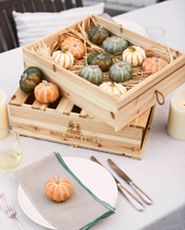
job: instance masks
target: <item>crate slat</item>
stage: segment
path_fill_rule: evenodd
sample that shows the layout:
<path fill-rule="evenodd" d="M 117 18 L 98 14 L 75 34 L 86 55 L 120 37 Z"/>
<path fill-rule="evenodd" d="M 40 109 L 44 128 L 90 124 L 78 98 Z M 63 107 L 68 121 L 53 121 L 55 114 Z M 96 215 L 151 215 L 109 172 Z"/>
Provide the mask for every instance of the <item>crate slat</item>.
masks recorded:
<path fill-rule="evenodd" d="M 148 122 L 148 118 L 150 113 L 150 109 L 144 112 L 144 113 L 139 116 L 134 120 L 130 122 L 130 126 L 132 126 L 146 128 L 147 122 Z"/>
<path fill-rule="evenodd" d="M 71 112 L 74 105 L 74 104 L 67 99 L 66 98 L 62 98 L 59 103 L 56 109 L 56 111 L 60 112 L 64 114 L 69 115 Z"/>
<path fill-rule="evenodd" d="M 46 108 L 47 108 L 49 104 L 43 104 L 39 102 L 38 102 L 36 99 L 32 105 L 32 108 L 35 109 L 46 110 Z"/>
<path fill-rule="evenodd" d="M 26 101 L 29 96 L 30 95 L 25 93 L 19 88 L 18 88 L 14 95 L 11 97 L 10 104 L 15 105 L 21 105 Z"/>

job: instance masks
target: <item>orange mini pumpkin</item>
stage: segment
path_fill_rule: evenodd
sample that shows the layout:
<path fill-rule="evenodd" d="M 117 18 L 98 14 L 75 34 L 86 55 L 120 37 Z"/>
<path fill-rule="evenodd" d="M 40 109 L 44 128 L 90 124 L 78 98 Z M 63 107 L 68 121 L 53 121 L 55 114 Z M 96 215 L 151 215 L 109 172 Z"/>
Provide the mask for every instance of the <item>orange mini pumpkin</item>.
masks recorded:
<path fill-rule="evenodd" d="M 61 45 L 61 50 L 64 51 L 68 51 L 73 54 L 73 55 L 76 59 L 80 59 L 84 56 L 85 52 L 85 50 L 84 45 L 82 41 L 76 38 L 72 37 L 69 37 L 65 39 Z"/>
<path fill-rule="evenodd" d="M 66 200 L 69 199 L 70 196 L 72 192 L 72 186 L 68 179 L 64 177 L 58 176 L 54 176 L 56 177 L 51 178 L 46 182 L 45 187 L 45 193 L 50 200 L 57 202 L 61 202 Z"/>
<path fill-rule="evenodd" d="M 58 87 L 54 83 L 48 82 L 44 80 L 36 86 L 34 90 L 34 93 L 36 100 L 40 102 L 40 103 L 47 104 L 54 102 L 59 96 L 59 91 Z"/>
<path fill-rule="evenodd" d="M 152 74 L 156 72 L 162 68 L 169 63 L 164 59 L 157 57 L 149 57 L 145 59 L 142 65 L 143 70 L 148 73 L 151 73 Z"/>

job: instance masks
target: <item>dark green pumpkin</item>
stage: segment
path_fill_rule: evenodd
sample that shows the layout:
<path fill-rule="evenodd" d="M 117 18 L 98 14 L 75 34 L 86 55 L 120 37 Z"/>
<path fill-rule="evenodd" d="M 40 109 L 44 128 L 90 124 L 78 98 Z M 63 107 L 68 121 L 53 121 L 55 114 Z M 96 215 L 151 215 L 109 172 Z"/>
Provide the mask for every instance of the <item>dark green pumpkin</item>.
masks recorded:
<path fill-rule="evenodd" d="M 113 64 L 113 60 L 111 56 L 109 54 L 98 52 L 94 53 L 93 53 L 88 56 L 87 61 L 89 65 L 98 65 L 100 69 L 104 72 L 109 70 L 110 66 Z"/>
<path fill-rule="evenodd" d="M 35 86 L 39 83 L 40 83 L 43 77 L 43 75 L 42 71 L 38 68 L 34 66 L 31 66 L 24 70 L 23 75 L 22 73 L 21 78 L 19 82 L 20 87 L 23 92 L 28 93 L 29 93 L 34 90 Z"/>
<path fill-rule="evenodd" d="M 108 37 L 110 36 L 110 32 L 108 30 L 101 26 L 93 26 L 88 33 L 89 40 L 95 44 L 97 45 L 101 45 L 104 40 Z"/>

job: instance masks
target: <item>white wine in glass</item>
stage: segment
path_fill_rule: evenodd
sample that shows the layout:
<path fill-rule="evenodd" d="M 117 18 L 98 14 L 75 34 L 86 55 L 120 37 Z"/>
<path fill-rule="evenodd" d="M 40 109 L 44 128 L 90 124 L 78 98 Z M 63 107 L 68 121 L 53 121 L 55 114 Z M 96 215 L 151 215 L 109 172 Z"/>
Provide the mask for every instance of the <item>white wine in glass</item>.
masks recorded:
<path fill-rule="evenodd" d="M 0 172 L 9 172 L 13 171 L 18 167 L 20 163 L 22 158 L 22 154 L 21 150 L 18 136 L 14 131 L 10 130 L 0 130 L 0 137 L 2 136 L 4 137 L 0 139 Z M 2 132 L 6 133 L 6 135 L 1 135 Z"/>

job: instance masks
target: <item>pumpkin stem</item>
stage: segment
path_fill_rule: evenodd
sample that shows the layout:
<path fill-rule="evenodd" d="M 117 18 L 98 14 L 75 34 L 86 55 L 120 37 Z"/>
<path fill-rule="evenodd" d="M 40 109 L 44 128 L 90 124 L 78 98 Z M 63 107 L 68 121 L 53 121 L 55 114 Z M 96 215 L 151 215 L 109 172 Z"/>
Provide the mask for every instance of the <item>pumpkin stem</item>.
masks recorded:
<path fill-rule="evenodd" d="M 46 87 L 48 84 L 48 82 L 46 80 L 42 80 L 42 82 Z"/>
<path fill-rule="evenodd" d="M 135 52 L 136 51 L 135 47 L 132 46 L 128 48 L 130 52 Z"/>

